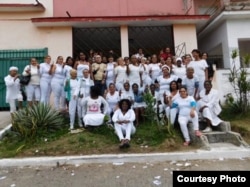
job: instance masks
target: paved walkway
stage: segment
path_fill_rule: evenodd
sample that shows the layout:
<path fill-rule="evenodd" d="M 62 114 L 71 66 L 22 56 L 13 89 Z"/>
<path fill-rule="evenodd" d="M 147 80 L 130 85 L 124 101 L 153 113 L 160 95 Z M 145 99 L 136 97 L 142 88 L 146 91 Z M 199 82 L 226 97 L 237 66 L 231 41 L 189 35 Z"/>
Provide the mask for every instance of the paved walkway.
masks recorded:
<path fill-rule="evenodd" d="M 0 130 L 4 129 L 6 127 L 11 123 L 11 119 L 10 112 L 8 111 L 0 111 Z"/>

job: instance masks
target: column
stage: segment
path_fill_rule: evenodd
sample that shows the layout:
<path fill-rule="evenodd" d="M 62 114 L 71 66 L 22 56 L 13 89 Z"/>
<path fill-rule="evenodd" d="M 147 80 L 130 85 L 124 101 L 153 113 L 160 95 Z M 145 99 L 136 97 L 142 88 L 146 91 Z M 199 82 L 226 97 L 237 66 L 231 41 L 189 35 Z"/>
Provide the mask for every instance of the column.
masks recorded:
<path fill-rule="evenodd" d="M 121 46 L 121 55 L 124 59 L 125 56 L 129 56 L 129 45 L 128 41 L 129 43 L 128 32 L 128 26 L 126 25 L 122 26 L 120 28 Z"/>

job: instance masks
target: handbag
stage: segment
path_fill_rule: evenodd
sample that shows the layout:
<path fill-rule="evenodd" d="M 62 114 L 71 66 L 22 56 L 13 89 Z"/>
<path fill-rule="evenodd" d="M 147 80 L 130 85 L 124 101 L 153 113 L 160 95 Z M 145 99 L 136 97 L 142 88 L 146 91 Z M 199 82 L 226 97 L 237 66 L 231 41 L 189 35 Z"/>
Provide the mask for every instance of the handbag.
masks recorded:
<path fill-rule="evenodd" d="M 24 85 L 28 85 L 30 81 L 31 77 L 31 75 L 25 76 L 22 75 L 20 78 L 20 84 Z"/>
<path fill-rule="evenodd" d="M 27 75 L 28 76 L 21 75 L 20 80 L 20 84 L 23 85 L 28 85 L 30 81 L 31 77 L 31 74 Z M 30 67 L 31 69 L 31 66 Z"/>

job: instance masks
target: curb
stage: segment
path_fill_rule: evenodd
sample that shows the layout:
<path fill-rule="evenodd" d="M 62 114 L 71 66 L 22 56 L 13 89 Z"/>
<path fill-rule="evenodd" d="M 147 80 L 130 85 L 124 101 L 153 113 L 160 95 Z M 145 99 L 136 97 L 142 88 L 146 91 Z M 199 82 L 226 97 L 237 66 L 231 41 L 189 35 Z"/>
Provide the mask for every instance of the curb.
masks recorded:
<path fill-rule="evenodd" d="M 138 154 L 109 154 L 97 155 L 75 156 L 49 157 L 33 157 L 29 158 L 7 159 L 0 159 L 0 167 L 20 166 L 24 167 L 25 166 L 51 166 L 68 165 L 92 163 L 114 163 L 112 164 L 118 163 L 131 162 L 129 163 L 135 162 L 139 163 L 140 162 L 159 162 L 166 161 L 189 160 L 198 160 L 217 159 L 221 160 L 226 159 L 239 159 L 250 158 L 250 149 L 248 148 L 232 146 L 221 148 L 214 147 L 209 151 L 204 150 L 200 150 L 185 152 L 163 153 Z"/>
<path fill-rule="evenodd" d="M 11 129 L 12 125 L 13 124 L 9 124 L 9 125 L 0 131 L 0 141 L 2 139 L 6 132 L 7 132 Z"/>

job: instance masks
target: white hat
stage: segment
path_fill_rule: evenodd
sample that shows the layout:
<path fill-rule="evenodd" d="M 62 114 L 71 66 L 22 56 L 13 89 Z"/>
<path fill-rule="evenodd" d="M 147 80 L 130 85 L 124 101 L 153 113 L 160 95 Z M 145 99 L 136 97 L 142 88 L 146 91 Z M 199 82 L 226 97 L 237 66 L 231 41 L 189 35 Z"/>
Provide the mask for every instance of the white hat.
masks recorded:
<path fill-rule="evenodd" d="M 176 57 L 176 63 L 178 61 L 182 61 L 182 58 L 178 57 L 177 59 Z"/>
<path fill-rule="evenodd" d="M 12 70 L 18 71 L 18 68 L 14 66 L 11 66 L 9 69 L 9 71 L 14 71 Z"/>
<path fill-rule="evenodd" d="M 167 68 L 170 73 L 170 67 L 166 65 L 163 65 L 161 69 L 163 70 L 163 69 Z"/>

